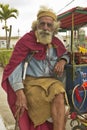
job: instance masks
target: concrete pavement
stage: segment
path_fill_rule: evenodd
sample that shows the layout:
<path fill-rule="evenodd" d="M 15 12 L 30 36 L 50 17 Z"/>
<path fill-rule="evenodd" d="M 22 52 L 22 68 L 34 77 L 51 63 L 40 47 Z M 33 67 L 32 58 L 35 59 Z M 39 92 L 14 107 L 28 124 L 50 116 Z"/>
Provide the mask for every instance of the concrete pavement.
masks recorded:
<path fill-rule="evenodd" d="M 2 119 L 5 125 L 6 129 L 7 130 L 13 130 L 14 128 L 14 123 L 15 121 L 13 116 L 8 105 L 7 101 L 7 97 L 5 92 L 2 88 L 0 85 L 0 117 L 1 115 L 0 121 L 2 122 Z M 2 74 L 3 70 L 0 66 L 0 83 L 1 85 Z M 4 128 L 3 123 L 2 126 L 3 128 L 1 128 L 1 123 L 0 126 L 0 130 L 4 130 Z"/>

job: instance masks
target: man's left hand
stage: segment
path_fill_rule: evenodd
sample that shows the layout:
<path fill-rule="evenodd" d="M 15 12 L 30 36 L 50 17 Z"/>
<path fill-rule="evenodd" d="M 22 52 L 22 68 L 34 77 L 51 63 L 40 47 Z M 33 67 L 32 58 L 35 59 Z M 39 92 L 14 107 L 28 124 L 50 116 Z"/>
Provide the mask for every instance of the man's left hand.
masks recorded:
<path fill-rule="evenodd" d="M 62 76 L 64 71 L 64 67 L 66 63 L 67 62 L 63 59 L 61 59 L 61 60 L 57 62 L 54 68 L 54 72 L 59 76 L 61 77 Z"/>

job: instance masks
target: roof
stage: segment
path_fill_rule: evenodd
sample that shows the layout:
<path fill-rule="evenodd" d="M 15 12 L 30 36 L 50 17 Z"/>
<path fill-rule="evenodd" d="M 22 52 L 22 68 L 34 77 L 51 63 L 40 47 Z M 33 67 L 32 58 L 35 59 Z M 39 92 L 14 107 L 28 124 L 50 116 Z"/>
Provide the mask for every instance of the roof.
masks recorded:
<path fill-rule="evenodd" d="M 72 27 L 73 25 L 74 29 L 76 29 L 80 27 L 86 26 L 87 24 L 87 6 L 86 8 L 80 7 L 76 7 L 74 8 L 73 8 L 65 12 L 58 15 L 58 19 L 61 23 L 61 27 L 64 31 L 64 29 L 67 30 L 65 29 L 70 30 Z"/>

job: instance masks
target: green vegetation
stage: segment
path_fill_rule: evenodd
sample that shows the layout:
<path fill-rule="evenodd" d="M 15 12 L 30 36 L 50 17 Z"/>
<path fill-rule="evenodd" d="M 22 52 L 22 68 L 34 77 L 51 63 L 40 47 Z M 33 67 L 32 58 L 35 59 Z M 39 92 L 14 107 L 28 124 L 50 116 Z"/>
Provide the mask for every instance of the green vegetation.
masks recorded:
<path fill-rule="evenodd" d="M 11 8 L 10 8 L 9 4 L 0 4 L 0 18 L 1 22 L 4 21 L 4 26 L 1 28 L 5 30 L 6 41 L 7 49 L 11 48 L 10 47 L 10 41 L 12 29 L 12 25 L 11 24 L 9 28 L 7 25 L 7 20 L 11 18 L 12 18 L 12 17 L 17 19 L 17 17 L 19 13 L 17 9 Z M 8 34 L 9 31 L 9 36 Z"/>
<path fill-rule="evenodd" d="M 1 67 L 5 67 L 8 63 L 11 56 L 13 50 L 9 49 L 10 50 L 5 49 L 7 50 L 3 49 L 0 49 L 0 63 Z"/>

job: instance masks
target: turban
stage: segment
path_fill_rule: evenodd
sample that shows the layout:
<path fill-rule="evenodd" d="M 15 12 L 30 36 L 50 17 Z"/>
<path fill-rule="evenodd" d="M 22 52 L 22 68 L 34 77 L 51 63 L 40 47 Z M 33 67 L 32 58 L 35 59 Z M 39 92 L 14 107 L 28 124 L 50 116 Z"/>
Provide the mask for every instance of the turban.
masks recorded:
<path fill-rule="evenodd" d="M 38 11 L 37 18 L 38 19 L 42 17 L 47 16 L 53 18 L 54 21 L 58 20 L 57 19 L 57 17 L 55 13 L 51 11 L 40 11 L 39 13 Z"/>

